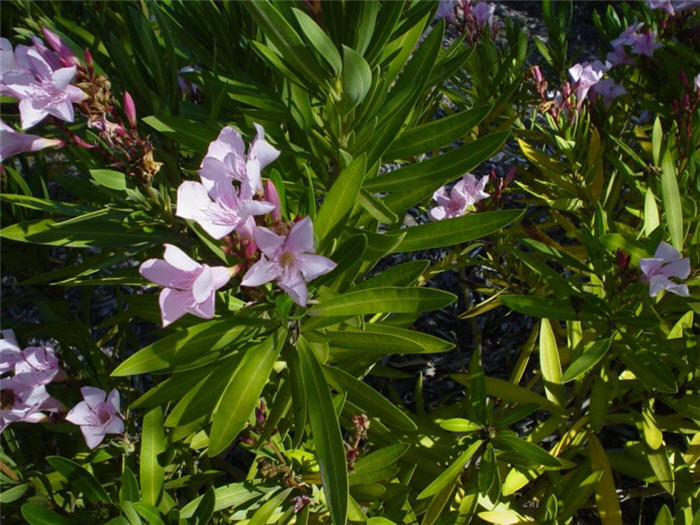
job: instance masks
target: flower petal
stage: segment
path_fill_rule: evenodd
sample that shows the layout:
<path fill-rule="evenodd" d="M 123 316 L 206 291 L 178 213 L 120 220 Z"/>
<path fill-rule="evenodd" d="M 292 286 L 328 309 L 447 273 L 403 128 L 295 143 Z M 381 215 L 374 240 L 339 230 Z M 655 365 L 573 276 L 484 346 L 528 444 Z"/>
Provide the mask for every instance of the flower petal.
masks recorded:
<path fill-rule="evenodd" d="M 202 303 L 214 294 L 213 281 L 213 277 L 210 266 L 204 265 L 203 269 L 192 285 L 192 294 L 197 304 Z"/>
<path fill-rule="evenodd" d="M 307 293 L 308 295 L 306 284 L 302 278 L 300 273 L 296 272 L 289 272 L 277 281 L 278 286 L 284 290 L 292 299 L 297 304 L 303 307 L 305 307 L 307 303 Z"/>
<path fill-rule="evenodd" d="M 279 265 L 266 259 L 263 255 L 262 258 L 250 267 L 244 276 L 241 282 L 241 286 L 258 286 L 276 279 L 281 273 Z"/>
<path fill-rule="evenodd" d="M 198 317 L 206 319 L 210 319 L 214 317 L 215 305 L 215 297 L 213 293 L 203 300 L 204 301 L 193 304 L 192 306 L 188 308 L 188 312 Z"/>
<path fill-rule="evenodd" d="M 105 401 L 113 407 L 115 412 L 119 412 L 120 406 L 120 398 L 118 390 L 114 387 L 109 393 Z"/>
<path fill-rule="evenodd" d="M 194 302 L 191 291 L 182 291 L 166 288 L 161 291 L 159 298 L 159 303 L 161 311 L 161 318 L 163 327 L 167 326 L 187 313 L 189 308 Z"/>
<path fill-rule="evenodd" d="M 335 262 L 328 258 L 319 255 L 311 254 L 304 254 L 296 256 L 305 281 L 310 281 L 335 269 L 337 265 Z"/>
<path fill-rule="evenodd" d="M 210 143 L 205 159 L 210 158 L 216 159 L 223 162 L 226 156 L 232 152 L 243 158 L 245 154 L 245 144 L 240 134 L 230 126 L 226 126 L 220 132 L 216 140 Z"/>
<path fill-rule="evenodd" d="M 254 239 L 259 249 L 267 256 L 271 258 L 275 258 L 285 242 L 285 238 L 276 234 L 267 228 L 261 227 L 257 227 L 254 232 Z"/>
<path fill-rule="evenodd" d="M 87 446 L 91 449 L 93 449 L 99 445 L 103 440 L 105 436 L 105 432 L 103 426 L 95 426 L 87 425 L 85 426 L 81 426 L 80 428 L 86 442 Z"/>
<path fill-rule="evenodd" d="M 208 207 L 212 203 L 207 190 L 202 183 L 191 181 L 185 181 L 178 186 L 177 197 L 176 216 L 183 218 L 198 221 Z"/>
<path fill-rule="evenodd" d="M 215 267 L 209 267 L 212 273 L 213 287 L 214 290 L 218 290 L 227 284 L 231 277 L 231 272 L 228 267 L 220 266 Z"/>
<path fill-rule="evenodd" d="M 124 424 L 122 420 L 118 415 L 114 415 L 103 427 L 105 434 L 120 434 L 124 432 Z"/>
<path fill-rule="evenodd" d="M 256 130 L 256 135 L 251 144 L 248 157 L 258 159 L 260 164 L 261 169 L 268 165 L 279 157 L 280 151 L 271 146 L 264 138 L 265 134 L 263 126 L 256 123 L 253 123 Z"/>
<path fill-rule="evenodd" d="M 671 245 L 663 241 L 658 245 L 654 257 L 659 258 L 664 260 L 664 262 L 669 262 L 675 260 L 682 258 L 681 257 L 680 253 Z"/>
<path fill-rule="evenodd" d="M 152 282 L 159 285 L 171 288 L 186 289 L 190 289 L 193 281 L 197 275 L 194 271 L 187 272 L 175 267 L 169 263 L 161 259 L 150 259 L 143 262 L 139 268 L 139 272 L 143 277 Z"/>
<path fill-rule="evenodd" d="M 176 268 L 186 272 L 191 272 L 200 269 L 201 265 L 189 257 L 184 251 L 173 245 L 167 243 L 163 245 L 165 249 L 164 254 L 164 260 Z"/>
<path fill-rule="evenodd" d="M 98 405 L 104 402 L 106 398 L 106 392 L 98 388 L 89 386 L 85 386 L 80 389 L 80 391 L 83 396 L 85 401 L 91 409 L 96 409 Z"/>
<path fill-rule="evenodd" d="M 71 409 L 65 417 L 66 420 L 76 425 L 93 425 L 99 422 L 99 419 L 89 406 L 86 401 L 81 401 Z"/>
<path fill-rule="evenodd" d="M 291 230 L 284 244 L 284 250 L 294 253 L 307 252 L 314 252 L 313 224 L 308 216 L 295 224 Z"/>

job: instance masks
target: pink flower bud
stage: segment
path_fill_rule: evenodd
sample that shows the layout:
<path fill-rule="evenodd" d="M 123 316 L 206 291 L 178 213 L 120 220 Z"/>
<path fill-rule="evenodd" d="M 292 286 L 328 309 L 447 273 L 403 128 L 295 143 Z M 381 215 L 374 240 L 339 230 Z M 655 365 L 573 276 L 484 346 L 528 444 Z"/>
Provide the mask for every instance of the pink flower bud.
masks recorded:
<path fill-rule="evenodd" d="M 275 222 L 279 222 L 281 219 L 281 209 L 280 204 L 281 204 L 279 195 L 273 182 L 269 179 L 265 181 L 264 190 L 264 200 L 274 205 L 275 207 L 270 213 L 270 214 Z"/>
<path fill-rule="evenodd" d="M 137 127 L 137 116 L 136 111 L 135 104 L 131 96 L 128 91 L 124 91 L 123 96 L 123 108 L 130 125 L 133 129 Z"/>
<path fill-rule="evenodd" d="M 93 63 L 93 59 L 90 51 L 86 48 L 84 51 L 84 54 L 85 62 L 88 67 L 92 67 Z"/>
<path fill-rule="evenodd" d="M 49 45 L 58 55 L 63 65 L 67 67 L 80 65 L 80 62 L 73 52 L 63 40 L 55 33 L 44 27 L 42 27 L 42 32 Z"/>
<path fill-rule="evenodd" d="M 539 67 L 535 65 L 532 69 L 533 74 L 534 78 L 537 83 L 541 83 L 543 79 L 543 77 Z"/>
<path fill-rule="evenodd" d="M 251 240 L 246 243 L 245 250 L 245 258 L 250 259 L 254 258 L 254 257 L 257 252 L 258 248 L 256 244 L 253 240 Z"/>
<path fill-rule="evenodd" d="M 687 88 L 688 84 L 688 79 L 684 71 L 680 71 L 680 76 L 683 86 Z"/>

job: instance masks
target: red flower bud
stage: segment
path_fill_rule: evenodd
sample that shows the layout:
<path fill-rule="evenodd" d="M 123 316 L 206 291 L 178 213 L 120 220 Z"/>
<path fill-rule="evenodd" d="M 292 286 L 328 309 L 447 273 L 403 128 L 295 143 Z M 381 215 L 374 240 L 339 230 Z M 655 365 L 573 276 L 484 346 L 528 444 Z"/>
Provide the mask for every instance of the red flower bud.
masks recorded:
<path fill-rule="evenodd" d="M 124 91 L 123 96 L 123 108 L 129 123 L 132 128 L 137 128 L 137 116 L 136 111 L 135 104 L 131 96 L 128 91 Z"/>

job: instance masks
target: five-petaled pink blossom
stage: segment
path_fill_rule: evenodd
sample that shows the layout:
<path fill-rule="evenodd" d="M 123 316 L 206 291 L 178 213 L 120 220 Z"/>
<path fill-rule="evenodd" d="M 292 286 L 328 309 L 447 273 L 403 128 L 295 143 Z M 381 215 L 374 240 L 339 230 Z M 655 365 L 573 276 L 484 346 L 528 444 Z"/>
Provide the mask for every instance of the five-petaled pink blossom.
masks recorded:
<path fill-rule="evenodd" d="M 265 214 L 275 209 L 274 204 L 264 201 L 254 200 L 248 184 L 242 184 L 239 192 L 231 183 L 212 186 L 208 192 L 203 184 L 192 181 L 185 181 L 178 187 L 176 216 L 196 221 L 209 235 L 216 239 L 220 239 L 242 225 L 249 217 Z"/>
<path fill-rule="evenodd" d="M 50 147 L 61 147 L 64 143 L 62 140 L 45 138 L 37 135 L 20 133 L 7 124 L 0 120 L 0 161 L 4 161 L 10 157 L 21 153 L 30 152 L 35 152 Z"/>
<path fill-rule="evenodd" d="M 438 220 L 457 217 L 464 215 L 468 207 L 490 196 L 484 190 L 489 178 L 488 176 L 484 176 L 478 179 L 471 173 L 465 175 L 462 179 L 455 184 L 448 194 L 447 190 L 444 186 L 439 189 L 433 194 L 433 198 L 438 205 L 430 210 L 430 214 L 433 219 Z"/>
<path fill-rule="evenodd" d="M 231 276 L 229 268 L 221 266 L 213 267 L 196 262 L 176 246 L 165 244 L 164 259 L 150 259 L 142 263 L 139 269 L 140 274 L 148 280 L 165 287 L 161 292 L 159 298 L 162 321 L 164 327 L 186 314 L 190 313 L 200 318 L 211 319 L 214 315 L 215 292 L 226 284 Z"/>
<path fill-rule="evenodd" d="M 482 2 L 478 2 L 473 6 L 472 11 L 473 14 L 477 23 L 481 27 L 483 27 L 489 23 L 493 14 L 495 10 L 495 5 L 492 3 Z"/>
<path fill-rule="evenodd" d="M 679 252 L 672 246 L 665 242 L 661 242 L 657 248 L 653 258 L 648 258 L 640 259 L 639 266 L 650 286 L 649 293 L 651 297 L 655 297 L 659 291 L 665 289 L 672 293 L 683 296 L 689 296 L 689 291 L 687 285 L 674 282 L 669 278 L 672 277 L 683 280 L 689 276 L 690 272 L 690 263 L 689 258 L 682 258 Z"/>
<path fill-rule="evenodd" d="M 199 172 L 203 184 L 209 192 L 216 186 L 230 186 L 234 179 L 244 185 L 248 185 L 253 193 L 262 190 L 261 170 L 277 158 L 280 152 L 271 146 L 264 138 L 264 128 L 258 124 L 254 124 L 257 133 L 250 145 L 246 155 L 244 141 L 239 133 L 231 127 L 224 127 L 216 140 L 210 143 L 207 154 L 201 163 Z M 224 190 L 217 190 L 217 194 L 222 192 Z"/>
<path fill-rule="evenodd" d="M 325 257 L 314 254 L 313 226 L 310 218 L 306 217 L 294 225 L 286 237 L 279 235 L 264 227 L 257 227 L 254 236 L 255 242 L 262 253 L 260 260 L 248 269 L 241 282 L 242 286 L 257 286 L 275 280 L 278 286 L 284 290 L 292 299 L 295 303 L 306 307 L 308 294 L 306 283 L 318 277 L 331 271 L 336 267 L 336 263 Z"/>
<path fill-rule="evenodd" d="M 13 54 L 11 45 L 7 39 L 0 39 L 0 48 L 2 55 L 0 62 L 2 69 L 0 73 L 0 94 L 8 95 L 19 99 L 19 110 L 23 129 L 28 129 L 50 115 L 69 122 L 73 122 L 74 116 L 73 103 L 81 102 L 87 95 L 77 87 L 70 84 L 76 72 L 76 67 L 55 67 L 62 65 L 58 57 L 46 48 L 34 46 L 30 47 L 22 45 L 17 46 Z"/>
<path fill-rule="evenodd" d="M 602 98 L 605 108 L 609 107 L 614 99 L 627 93 L 624 87 L 614 82 L 614 79 L 606 78 L 595 84 L 591 89 L 591 91 Z"/>
<path fill-rule="evenodd" d="M 46 417 L 43 411 L 50 412 L 58 412 L 61 408 L 61 404 L 48 393 L 44 385 L 29 385 L 15 377 L 0 380 L 0 433 L 11 423 L 18 422 L 38 423 Z"/>
<path fill-rule="evenodd" d="M 604 73 L 609 69 L 607 65 L 597 60 L 592 63 L 586 62 L 572 66 L 568 71 L 574 83 L 574 92 L 578 101 L 579 105 L 583 102 L 590 88 L 599 82 L 602 78 Z"/>
<path fill-rule="evenodd" d="M 106 434 L 119 434 L 124 432 L 124 424 L 119 413 L 120 404 L 118 391 L 114 389 L 107 395 L 102 389 L 87 386 L 80 389 L 84 399 L 69 411 L 65 418 L 69 422 L 79 426 L 88 447 L 93 449 L 102 442 Z"/>

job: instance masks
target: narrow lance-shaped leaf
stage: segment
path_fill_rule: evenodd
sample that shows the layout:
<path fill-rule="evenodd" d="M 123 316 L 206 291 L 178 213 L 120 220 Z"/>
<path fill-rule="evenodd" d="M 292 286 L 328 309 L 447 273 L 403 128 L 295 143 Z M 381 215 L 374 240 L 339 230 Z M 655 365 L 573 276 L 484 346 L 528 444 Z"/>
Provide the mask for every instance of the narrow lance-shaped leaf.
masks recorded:
<path fill-rule="evenodd" d="M 664 209 L 672 245 L 680 252 L 682 252 L 683 244 L 683 227 L 682 204 L 675 169 L 670 151 L 666 151 L 662 163 L 662 190 Z"/>
<path fill-rule="evenodd" d="M 209 456 L 214 456 L 224 451 L 244 428 L 250 415 L 254 409 L 280 352 L 286 336 L 286 330 L 281 330 L 270 336 L 258 346 L 248 349 L 235 371 L 226 389 L 221 397 L 211 430 L 208 452 Z"/>
<path fill-rule="evenodd" d="M 300 337 L 297 342 L 297 346 L 303 378 L 308 394 L 309 417 L 324 490 L 333 522 L 337 525 L 342 525 L 346 523 L 348 506 L 349 486 L 345 449 L 338 421 L 336 417 L 329 389 L 315 355 L 304 338 Z"/>
<path fill-rule="evenodd" d="M 110 503 L 110 497 L 95 477 L 83 467 L 74 461 L 60 456 L 49 456 L 45 459 L 50 465 L 64 476 L 68 481 L 68 486 L 80 493 L 82 493 L 85 499 L 92 503 Z"/>
<path fill-rule="evenodd" d="M 155 407 L 145 414 L 143 421 L 143 427 L 140 457 L 140 478 L 143 501 L 155 506 L 159 501 L 164 479 L 164 470 L 157 458 L 165 449 L 165 442 L 163 416 L 161 407 Z"/>
<path fill-rule="evenodd" d="M 453 463 L 448 467 L 436 478 L 418 495 L 418 499 L 422 499 L 430 497 L 436 494 L 444 489 L 455 481 L 468 462 L 481 446 L 483 440 L 477 440 L 471 443 L 467 449 L 463 451 Z"/>
<path fill-rule="evenodd" d="M 457 299 L 455 295 L 444 291 L 430 288 L 417 288 L 382 287 L 349 292 L 329 299 L 313 307 L 310 315 L 333 316 L 347 316 L 374 313 L 418 313 L 429 310 L 441 309 L 450 304 Z"/>
<path fill-rule="evenodd" d="M 562 380 L 562 376 L 559 351 L 555 337 L 549 320 L 545 318 L 541 320 L 539 342 L 539 350 L 540 364 L 545 392 L 548 399 L 561 406 L 564 406 L 564 392 L 561 384 Z"/>

